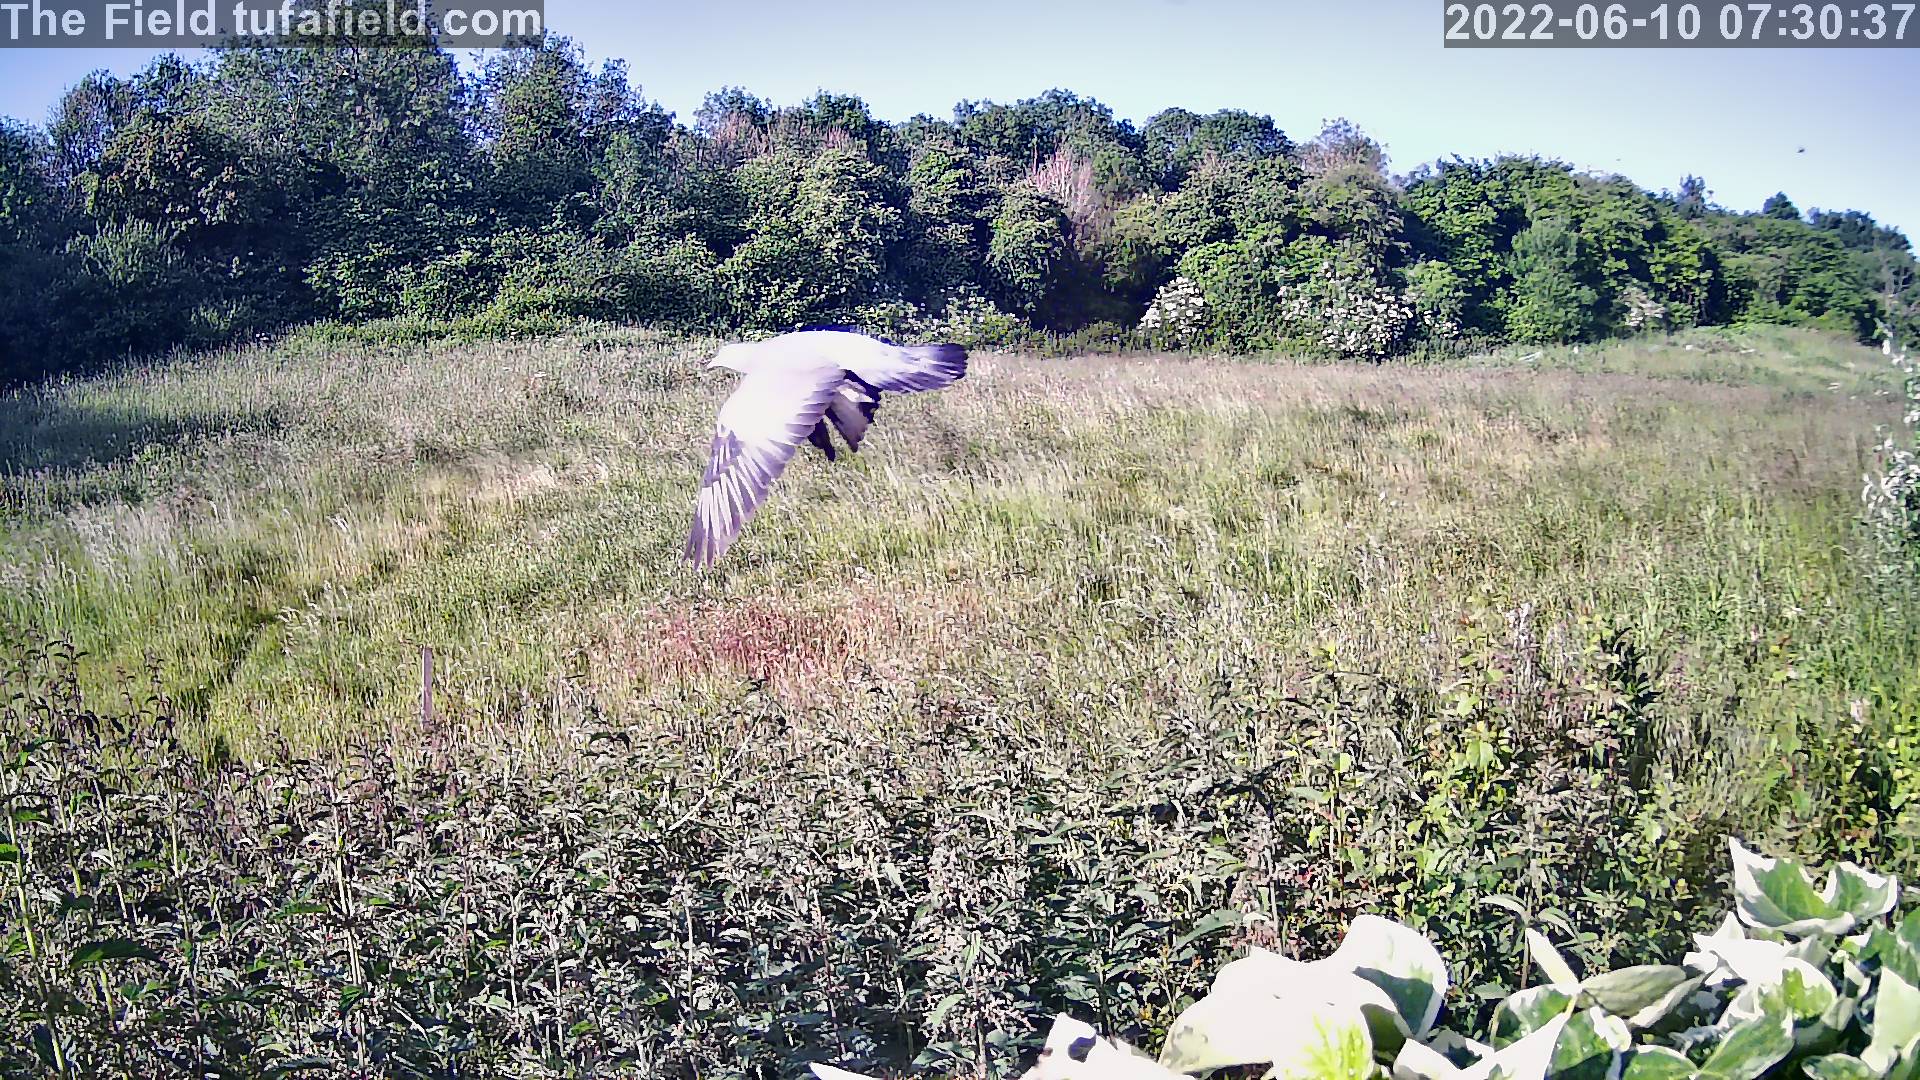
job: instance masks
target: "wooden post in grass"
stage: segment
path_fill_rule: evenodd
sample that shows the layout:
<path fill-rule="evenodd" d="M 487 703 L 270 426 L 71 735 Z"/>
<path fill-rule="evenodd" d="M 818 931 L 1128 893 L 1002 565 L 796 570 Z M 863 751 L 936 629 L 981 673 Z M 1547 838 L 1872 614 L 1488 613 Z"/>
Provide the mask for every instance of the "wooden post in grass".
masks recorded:
<path fill-rule="evenodd" d="M 422 646 L 422 673 L 421 710 L 423 729 L 431 728 L 433 714 L 432 686 L 433 680 L 433 652 L 431 646 Z"/>

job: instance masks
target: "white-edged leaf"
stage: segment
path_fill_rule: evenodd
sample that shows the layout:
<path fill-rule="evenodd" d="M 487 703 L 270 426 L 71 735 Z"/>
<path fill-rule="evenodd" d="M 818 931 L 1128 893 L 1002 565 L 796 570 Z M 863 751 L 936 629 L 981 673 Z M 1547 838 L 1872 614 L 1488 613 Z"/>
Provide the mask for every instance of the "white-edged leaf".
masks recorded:
<path fill-rule="evenodd" d="M 1870 1044 L 1860 1054 L 1861 1059 L 1877 1073 L 1886 1074 L 1893 1066 L 1906 1046 L 1920 1036 L 1920 992 L 1897 972 L 1883 967 L 1879 974 L 1877 995 L 1872 1018 Z"/>
<path fill-rule="evenodd" d="M 1799 959 L 1787 958 L 1773 979 L 1762 982 L 1750 982 L 1741 988 L 1722 1015 L 1721 1024 L 1728 1027 L 1775 1013 L 1784 1013 L 1797 1022 L 1815 1021 L 1834 1004 L 1838 995 L 1830 980 L 1816 968 Z"/>
<path fill-rule="evenodd" d="M 1694 935 L 1698 951 L 1688 954 L 1688 966 L 1706 975 L 1707 985 L 1717 985 L 1731 979 L 1752 983 L 1766 984 L 1777 980 L 1786 963 L 1792 958 L 1788 944 L 1755 938 L 1731 938 Z"/>
<path fill-rule="evenodd" d="M 1344 968 L 1379 987 L 1392 999 L 1408 1032 L 1417 1037 L 1424 1036 L 1435 1023 L 1449 984 L 1447 969 L 1436 947 L 1419 931 L 1389 919 L 1364 914 L 1354 918 L 1339 948 L 1321 963 Z"/>
<path fill-rule="evenodd" d="M 856 1073 L 829 1065 L 818 1063 L 811 1063 L 808 1068 L 818 1080 L 877 1080 L 869 1075 Z"/>
<path fill-rule="evenodd" d="M 1471 1040 L 1460 1039 L 1457 1045 L 1450 1039 L 1438 1038 L 1433 1045 L 1425 1045 L 1409 1040 L 1396 1057 L 1392 1071 L 1393 1080 L 1545 1080 L 1570 1016 L 1563 1012 L 1520 1039 L 1497 1051 Z M 1474 1045 L 1484 1052 L 1466 1066 L 1455 1066 L 1442 1050 Z M 1668 1080 L 1663 1077 L 1649 1080 Z"/>
<path fill-rule="evenodd" d="M 1495 1071 L 1499 1072 L 1502 1080 L 1544 1080 L 1553 1059 L 1555 1048 L 1570 1017 L 1568 1013 L 1561 1013 L 1530 1034 L 1502 1048 L 1464 1071 L 1461 1080 L 1493 1080 Z"/>
<path fill-rule="evenodd" d="M 1583 983 L 1581 989 L 1588 1000 L 1611 1013 L 1620 1016 L 1632 1027 L 1643 1028 L 1657 1023 L 1702 983 L 1704 976 L 1690 975 L 1686 968 L 1669 965 L 1642 965 L 1623 968 L 1593 976 Z"/>
<path fill-rule="evenodd" d="M 1037 1064 L 1024 1075 L 1025 1080 L 1185 1080 L 1179 1074 L 1171 1071 L 1122 1042 L 1100 1036 L 1091 1025 L 1063 1014 L 1057 1015 L 1046 1039 Z"/>
<path fill-rule="evenodd" d="M 1549 984 L 1565 987 L 1577 987 L 1581 981 L 1571 967 L 1547 938 L 1531 928 L 1527 928 L 1524 933 L 1530 954 Z"/>
<path fill-rule="evenodd" d="M 1620 1054 L 1632 1046 L 1631 1035 L 1622 1020 L 1596 1007 L 1571 1015 L 1555 1045 L 1550 1069 L 1556 1080 L 1607 1080 L 1614 1075 Z"/>
<path fill-rule="evenodd" d="M 1786 1015 L 1762 1017 L 1737 1025 L 1724 1036 L 1699 1070 L 1699 1075 L 1707 1080 L 1754 1080 L 1793 1049 L 1792 1020 Z"/>
<path fill-rule="evenodd" d="M 1898 878 L 1874 874 L 1848 862 L 1840 862 L 1829 873 L 1829 898 L 1835 907 L 1853 916 L 1857 923 L 1881 917 L 1892 911 L 1898 900 L 1900 889 Z"/>
<path fill-rule="evenodd" d="M 1236 983 L 1247 976 L 1237 975 L 1224 990 L 1218 989 L 1187 1008 L 1172 1024 L 1158 1062 L 1176 1072 L 1195 1073 L 1233 1066 L 1267 1064 L 1283 1074 L 1325 1057 L 1341 1058 L 1357 1033 L 1369 1058 L 1373 1050 L 1367 1017 L 1362 1011 L 1361 999 L 1380 992 L 1356 976 L 1344 975 L 1345 986 L 1324 986 L 1317 997 L 1306 987 L 1295 986 L 1293 994 L 1283 997 L 1261 992 L 1256 982 Z M 1351 983 L 1366 989 L 1358 993 Z"/>
<path fill-rule="evenodd" d="M 1860 1058 L 1844 1054 L 1831 1054 L 1806 1058 L 1800 1062 L 1802 1068 L 1811 1080 L 1879 1080 L 1879 1074 L 1867 1066 Z"/>
<path fill-rule="evenodd" d="M 1383 945 L 1380 937 L 1363 926 L 1371 917 L 1361 916 L 1340 949 L 1328 957 L 1310 962 L 1297 961 L 1263 949 L 1253 948 L 1246 957 L 1228 964 L 1216 975 L 1212 994 L 1262 995 L 1290 1003 L 1346 1005 L 1357 1007 L 1369 1026 L 1372 1043 L 1383 1054 L 1395 1053 L 1403 1039 L 1414 1033 L 1403 1011 L 1408 994 L 1416 995 L 1420 983 L 1415 965 L 1396 963 L 1395 948 Z M 1395 965 L 1411 972 L 1402 978 L 1394 976 L 1387 970 Z M 1418 951 L 1401 944 L 1398 960 Z M 1437 997 L 1427 1013 L 1438 1014 Z M 1396 998 L 1389 986 L 1401 989 L 1402 998 Z"/>
<path fill-rule="evenodd" d="M 1891 910 L 1898 896 L 1898 882 L 1892 878 L 1875 875 L 1847 862 L 1831 868 L 1822 887 L 1817 888 L 1798 862 L 1764 857 L 1742 846 L 1737 839 L 1730 839 L 1737 913 L 1744 922 L 1799 938 L 1815 934 L 1844 935 L 1865 919 L 1875 918 Z"/>
<path fill-rule="evenodd" d="M 1442 1030 L 1433 1034 L 1427 1041 L 1426 1046 L 1445 1056 L 1457 1066 L 1464 1067 L 1496 1052 L 1493 1047 L 1450 1030 Z"/>
<path fill-rule="evenodd" d="M 1415 1040 L 1409 1039 L 1404 1042 L 1392 1065 L 1390 1072 L 1393 1080 L 1456 1080 L 1462 1071 L 1443 1054 Z"/>
<path fill-rule="evenodd" d="M 1634 1049 L 1624 1057 L 1621 1073 L 1621 1080 L 1687 1080 L 1695 1075 L 1695 1066 L 1686 1056 L 1674 1050 L 1660 1046 L 1644 1045 Z"/>
<path fill-rule="evenodd" d="M 1542 985 L 1514 992 L 1496 1006 L 1489 1033 L 1492 1044 L 1497 1048 L 1503 1048 L 1545 1027 L 1548 1023 L 1568 1014 L 1573 1009 L 1575 994 L 1570 988 Z"/>

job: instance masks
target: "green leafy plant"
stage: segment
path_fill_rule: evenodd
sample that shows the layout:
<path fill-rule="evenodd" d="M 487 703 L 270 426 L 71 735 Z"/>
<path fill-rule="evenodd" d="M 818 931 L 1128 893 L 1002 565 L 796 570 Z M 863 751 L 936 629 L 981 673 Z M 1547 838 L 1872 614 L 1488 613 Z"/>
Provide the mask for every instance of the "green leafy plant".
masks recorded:
<path fill-rule="evenodd" d="M 1257 948 L 1219 971 L 1210 993 L 1189 1005 L 1173 1023 L 1158 1058 L 1151 1060 L 1068 1016 L 1058 1017 L 1030 1077 L 1066 1080 L 1145 1080 L 1259 1067 L 1270 1080 L 1747 1080 L 1802 1072 L 1815 1080 L 1912 1080 L 1920 1064 L 1920 912 L 1889 923 L 1900 893 L 1898 882 L 1843 861 L 1816 883 L 1797 862 L 1760 855 L 1730 841 L 1736 910 L 1678 964 L 1633 966 L 1581 977 L 1544 934 L 1525 930 L 1528 952 L 1545 981 L 1501 999 L 1481 1040 L 1436 1024 L 1448 986 L 1447 968 L 1431 942 L 1411 927 L 1370 914 L 1355 919 L 1339 949 L 1320 961 L 1297 961 Z M 816 1064 L 820 1080 L 848 1080 L 856 1074 Z"/>

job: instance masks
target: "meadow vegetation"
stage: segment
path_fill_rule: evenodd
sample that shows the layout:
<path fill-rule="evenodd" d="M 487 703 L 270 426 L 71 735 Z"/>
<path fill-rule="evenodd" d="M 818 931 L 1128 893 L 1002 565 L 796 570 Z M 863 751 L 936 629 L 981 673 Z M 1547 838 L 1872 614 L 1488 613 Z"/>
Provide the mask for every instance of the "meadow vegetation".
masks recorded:
<path fill-rule="evenodd" d="M 1705 329 L 1603 345 L 1514 347 L 1416 366 L 1155 354 L 1057 359 L 977 353 L 970 378 L 941 394 L 888 401 L 866 450 L 832 465 L 804 456 L 717 572 L 676 564 L 721 378 L 697 370 L 713 342 L 609 326 L 541 341 L 388 341 L 326 328 L 0 395 L 0 627 L 5 633 L 3 1068 L 66 1075 L 268 1075 L 321 1067 L 390 1075 L 785 1075 L 821 1059 L 876 1072 L 1001 1075 L 1029 1056 L 1048 1015 L 1063 1009 L 1125 1039 L 1154 1046 L 1225 960 L 1252 945 L 1314 955 L 1367 912 L 1419 926 L 1449 959 L 1449 1022 L 1470 1031 L 1529 976 L 1522 927 L 1544 929 L 1586 971 L 1675 957 L 1725 896 L 1725 836 L 1821 860 L 1843 857 L 1912 877 L 1920 739 L 1920 631 L 1912 571 L 1891 574 L 1862 517 L 1861 482 L 1902 417 L 1902 374 L 1875 351 L 1802 329 Z M 434 713 L 421 711 L 421 648 L 435 651 Z"/>

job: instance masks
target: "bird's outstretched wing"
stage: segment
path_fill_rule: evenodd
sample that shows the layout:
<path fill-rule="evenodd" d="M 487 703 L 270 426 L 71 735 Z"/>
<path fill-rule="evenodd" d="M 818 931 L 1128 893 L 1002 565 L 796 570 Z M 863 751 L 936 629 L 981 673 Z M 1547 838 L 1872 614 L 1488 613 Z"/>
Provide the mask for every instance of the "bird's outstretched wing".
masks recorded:
<path fill-rule="evenodd" d="M 784 369 L 757 371 L 745 376 L 721 410 L 684 557 L 697 565 L 711 565 L 729 547 L 764 500 L 773 482 L 781 475 L 799 445 L 819 423 L 846 376 L 840 368 L 824 367 L 817 369 Z"/>
<path fill-rule="evenodd" d="M 943 388 L 964 377 L 967 370 L 967 352 L 962 346 L 951 344 L 934 344 L 914 346 L 893 346 L 867 351 L 846 363 L 846 367 L 877 390 L 900 393 L 922 392 Z"/>

